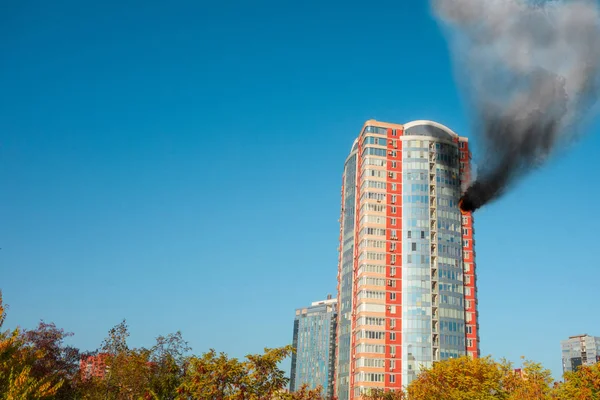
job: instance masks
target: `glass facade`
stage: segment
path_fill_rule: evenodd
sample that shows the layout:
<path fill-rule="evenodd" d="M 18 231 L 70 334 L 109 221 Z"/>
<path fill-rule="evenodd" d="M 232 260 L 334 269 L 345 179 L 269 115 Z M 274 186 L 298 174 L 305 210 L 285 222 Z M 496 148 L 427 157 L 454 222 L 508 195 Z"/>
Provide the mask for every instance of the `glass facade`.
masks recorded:
<path fill-rule="evenodd" d="M 297 352 L 292 356 L 290 391 L 295 391 L 305 384 L 311 389 L 323 387 L 323 393 L 328 400 L 333 394 L 333 386 L 337 317 L 337 299 L 329 299 L 324 301 L 312 303 L 311 307 L 296 310 L 294 325 L 293 344 Z"/>
<path fill-rule="evenodd" d="M 432 360 L 432 310 L 430 254 L 430 220 L 428 142 L 420 140 L 408 140 L 403 142 L 403 187 L 402 210 L 402 314 L 402 377 L 404 386 L 415 378 L 420 366 L 430 367 Z"/>
<path fill-rule="evenodd" d="M 354 251 L 356 195 L 357 144 L 356 141 L 347 160 L 344 170 L 343 183 L 341 229 L 341 255 L 338 286 L 339 318 L 336 366 L 336 391 L 339 399 L 348 398 L 351 351 L 352 298 Z"/>
<path fill-rule="evenodd" d="M 402 353 L 403 365 L 402 374 L 403 386 L 415 379 L 421 367 L 429 368 L 436 361 L 466 355 L 465 342 L 465 320 L 463 280 L 461 214 L 457 206 L 461 196 L 459 175 L 458 144 L 448 140 L 450 135 L 443 135 L 436 130 L 416 130 L 420 134 L 403 138 L 403 235 L 402 328 L 403 346 Z M 436 131 L 436 136 L 413 138 Z M 415 130 L 407 131 L 405 135 L 415 134 Z"/>

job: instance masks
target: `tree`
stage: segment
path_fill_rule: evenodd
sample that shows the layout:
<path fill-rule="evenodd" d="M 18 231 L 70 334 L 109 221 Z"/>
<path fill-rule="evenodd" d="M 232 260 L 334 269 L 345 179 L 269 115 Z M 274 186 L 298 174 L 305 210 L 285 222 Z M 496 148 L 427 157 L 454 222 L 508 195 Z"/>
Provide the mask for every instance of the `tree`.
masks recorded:
<path fill-rule="evenodd" d="M 247 390 L 250 394 L 249 398 L 255 400 L 270 399 L 274 395 L 287 387 L 289 379 L 285 377 L 284 372 L 277 367 L 279 363 L 291 355 L 294 349 L 291 345 L 273 349 L 265 348 L 263 355 L 247 355 L 248 362 L 245 365 L 247 370 L 246 383 Z"/>
<path fill-rule="evenodd" d="M 480 358 L 461 357 L 435 363 L 433 367 L 422 372 L 407 388 L 408 397 L 412 400 L 419 400 L 443 398 L 449 400 L 483 400 L 492 399 L 515 400 L 542 400 L 551 398 L 551 379 L 550 372 L 538 364 L 526 361 L 521 373 L 515 373 L 512 364 L 504 360 L 495 363 L 490 357 Z"/>
<path fill-rule="evenodd" d="M 246 361 L 240 361 L 234 358 L 228 358 L 225 353 L 217 354 L 213 349 L 199 357 L 193 356 L 189 359 L 182 385 L 178 389 L 179 399 L 250 400 L 322 400 L 320 388 L 309 390 L 306 386 L 294 393 L 287 393 L 286 389 L 289 380 L 278 366 L 280 362 L 292 354 L 292 346 L 263 350 L 264 354 L 246 356 Z"/>
<path fill-rule="evenodd" d="M 185 373 L 186 355 L 191 349 L 186 341 L 184 341 L 181 332 L 157 337 L 156 343 L 151 350 L 152 375 L 150 384 L 152 392 L 159 398 L 165 400 L 171 400 L 176 398 L 177 389 L 181 384 Z"/>
<path fill-rule="evenodd" d="M 363 394 L 364 400 L 405 400 L 406 396 L 405 392 L 401 390 L 396 391 L 379 389 L 375 389 Z"/>
<path fill-rule="evenodd" d="M 49 398 L 55 395 L 62 385 L 62 381 L 57 379 L 53 376 L 37 377 L 33 375 L 32 371 L 33 367 L 31 364 L 37 362 L 45 356 L 44 352 L 39 350 L 31 350 L 25 344 L 18 328 L 10 332 L 1 330 L 3 326 L 6 316 L 1 291 L 0 293 L 0 399 L 5 400 L 19 400 L 40 399 Z"/>
<path fill-rule="evenodd" d="M 94 393 L 98 391 L 98 386 L 104 388 L 106 398 L 118 400 L 151 399 L 157 397 L 152 392 L 150 388 L 151 375 L 150 350 L 144 349 L 129 349 L 127 342 L 129 336 L 128 323 L 124 320 L 109 331 L 108 337 L 102 342 L 101 353 L 106 355 L 107 374 L 101 381 L 93 380 L 90 389 Z"/>
<path fill-rule="evenodd" d="M 202 398 L 221 400 L 245 399 L 246 388 L 243 382 L 246 371 L 245 364 L 234 358 L 230 360 L 225 353 L 218 354 L 212 348 L 209 352 L 205 353 L 200 357 L 193 356 L 189 359 L 183 381 L 178 390 L 179 399 Z"/>
<path fill-rule="evenodd" d="M 455 400 L 481 400 L 501 398 L 497 396 L 502 390 L 501 381 L 502 383 L 503 372 L 499 365 L 489 358 L 478 358 L 462 357 L 439 362 L 434 364 L 432 368 L 422 371 L 414 381 L 407 388 L 408 397 L 412 400 L 440 399 Z"/>
<path fill-rule="evenodd" d="M 57 400 L 63 399 L 68 400 L 72 399 L 76 397 L 76 389 L 79 373 L 79 362 L 81 355 L 78 349 L 64 344 L 64 339 L 74 335 L 71 333 L 67 333 L 62 329 L 57 328 L 54 323 L 46 323 L 42 320 L 35 330 L 25 331 L 20 335 L 25 346 L 34 357 L 29 361 L 32 367 L 31 374 L 36 378 L 41 379 L 52 376 L 63 381 L 64 383 L 54 397 Z M 36 359 L 35 355 L 40 355 Z"/>
<path fill-rule="evenodd" d="M 580 366 L 575 372 L 566 372 L 564 376 L 564 382 L 555 388 L 556 398 L 560 400 L 581 400 L 596 399 L 600 398 L 600 364 L 597 363 L 592 366 Z"/>
<path fill-rule="evenodd" d="M 553 380 L 550 371 L 546 369 L 540 364 L 525 360 L 519 372 L 513 371 L 512 364 L 504 361 L 500 364 L 503 372 L 503 379 L 502 384 L 504 392 L 506 392 L 507 400 L 542 400 L 551 398 Z"/>
<path fill-rule="evenodd" d="M 115 355 L 127 352 L 129 349 L 127 343 L 127 338 L 130 336 L 127 324 L 125 319 L 123 319 L 122 322 L 110 329 L 107 338 L 105 338 L 101 346 L 101 351 L 110 354 Z"/>
<path fill-rule="evenodd" d="M 323 400 L 322 391 L 322 387 L 318 387 L 314 389 L 309 389 L 308 385 L 303 385 L 297 390 L 295 392 L 282 394 L 280 398 L 282 400 Z"/>

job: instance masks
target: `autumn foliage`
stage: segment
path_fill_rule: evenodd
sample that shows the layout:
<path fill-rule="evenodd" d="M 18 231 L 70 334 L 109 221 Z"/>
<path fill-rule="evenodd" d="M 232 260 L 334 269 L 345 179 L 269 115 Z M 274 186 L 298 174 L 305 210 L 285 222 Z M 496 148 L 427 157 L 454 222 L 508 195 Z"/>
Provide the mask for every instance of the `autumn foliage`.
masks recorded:
<path fill-rule="evenodd" d="M 291 346 L 265 349 L 263 354 L 249 355 L 242 361 L 211 350 L 199 356 L 193 355 L 190 348 L 179 332 L 158 337 L 155 344 L 148 348 L 130 348 L 127 341 L 130 332 L 125 320 L 111 329 L 96 353 L 83 353 L 63 342 L 71 335 L 51 324 L 41 322 L 36 329 L 4 331 L 5 309 L 0 291 L 0 400 L 27 400 L 31 399 L 68 400 L 183 400 L 202 399 L 225 400 L 323 400 L 321 388 L 311 389 L 305 386 L 293 393 L 286 391 L 289 381 L 279 366 L 280 362 L 289 357 L 294 350 Z M 373 391 L 362 394 L 365 400 L 580 400 L 600 399 L 600 369 L 598 365 L 580 368 L 577 372 L 565 374 L 564 382 L 553 383 L 550 372 L 538 364 L 526 360 L 518 371 L 508 361 L 497 362 L 488 357 L 476 359 L 465 357 L 435 363 L 432 368 L 425 370 L 403 391 Z"/>
<path fill-rule="evenodd" d="M 248 356 L 242 361 L 212 350 L 200 356 L 190 355 L 191 349 L 183 339 L 180 332 L 159 337 L 151 348 L 130 348 L 127 341 L 129 334 L 127 323 L 123 321 L 111 329 L 96 353 L 84 353 L 64 344 L 64 339 L 72 335 L 51 324 L 41 322 L 34 331 L 2 331 L 5 315 L 5 309 L 0 292 L 0 400 L 60 399 L 115 400 L 182 400 L 203 399 L 226 400 L 322 400 L 321 388 L 311 390 L 304 386 L 295 393 L 287 393 L 286 389 L 289 380 L 278 366 L 280 362 L 291 355 L 293 350 L 291 346 L 265 350 L 264 354 Z M 87 364 L 97 360 L 92 374 L 87 369 Z"/>
<path fill-rule="evenodd" d="M 522 368 L 517 369 L 509 362 L 505 360 L 497 362 L 489 357 L 474 359 L 466 357 L 437 362 L 432 368 L 422 371 L 414 381 L 403 391 L 390 392 L 378 391 L 365 394 L 364 399 L 369 400 L 433 400 L 437 399 L 452 400 L 591 400 L 600 399 L 600 369 L 598 365 L 590 367 L 581 367 L 577 372 L 565 374 L 565 382 L 553 382 L 550 371 L 543 368 L 540 364 L 524 360 Z"/>

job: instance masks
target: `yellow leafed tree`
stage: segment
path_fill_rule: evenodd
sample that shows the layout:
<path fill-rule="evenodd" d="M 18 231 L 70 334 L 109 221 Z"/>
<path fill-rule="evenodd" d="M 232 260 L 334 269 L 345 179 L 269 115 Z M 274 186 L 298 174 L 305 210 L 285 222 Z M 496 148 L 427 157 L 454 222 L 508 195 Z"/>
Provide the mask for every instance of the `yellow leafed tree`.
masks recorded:
<path fill-rule="evenodd" d="M 506 361 L 496 362 L 489 357 L 479 358 L 462 357 L 436 363 L 433 367 L 422 372 L 407 388 L 408 398 L 414 400 L 442 399 L 449 400 L 490 400 L 494 399 L 511 400 L 544 400 L 551 399 L 552 383 L 551 373 L 540 365 L 529 361 L 525 361 L 519 373 L 514 370 L 512 364 Z"/>
<path fill-rule="evenodd" d="M 600 399 L 600 364 L 596 363 L 595 365 L 589 366 L 580 366 L 576 372 L 569 372 L 565 373 L 565 381 L 556 388 L 556 399 L 563 400 L 577 400 Z"/>
<path fill-rule="evenodd" d="M 49 398 L 55 394 L 62 384 L 62 382 L 52 382 L 50 377 L 43 379 L 38 379 L 32 376 L 31 371 L 31 365 L 27 364 L 33 359 L 42 355 L 30 351 L 24 346 L 19 334 L 19 330 L 16 329 L 11 332 L 2 330 L 6 315 L 1 292 L 0 293 L 0 400 L 28 400 Z"/>

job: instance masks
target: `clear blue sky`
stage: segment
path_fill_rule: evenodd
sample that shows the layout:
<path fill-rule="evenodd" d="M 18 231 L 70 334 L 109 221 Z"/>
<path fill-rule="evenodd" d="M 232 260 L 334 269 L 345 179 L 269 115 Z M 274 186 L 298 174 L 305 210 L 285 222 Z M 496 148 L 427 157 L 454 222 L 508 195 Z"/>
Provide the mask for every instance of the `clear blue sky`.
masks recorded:
<path fill-rule="evenodd" d="M 424 1 L 370 2 L 359 7 L 346 2 L 194 2 L 41 2 L 6 2 L 0 17 L 0 288 L 10 306 L 8 324 L 32 328 L 42 318 L 75 333 L 72 343 L 84 349 L 96 349 L 111 327 L 126 317 L 130 325 L 132 346 L 151 345 L 155 336 L 181 330 L 197 353 L 213 348 L 237 356 L 291 343 L 294 309 L 335 293 L 342 165 L 364 121 L 371 118 L 399 123 L 417 119 L 433 119 L 473 138 L 453 75 L 446 44 Z M 528 177 L 507 196 L 475 214 L 482 353 L 517 360 L 522 354 L 560 372 L 560 340 L 579 333 L 600 334 L 598 315 L 597 199 L 600 194 L 597 159 L 600 137 L 594 131 L 543 169 Z"/>

